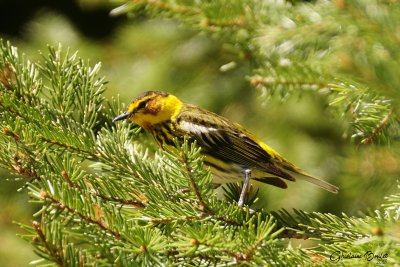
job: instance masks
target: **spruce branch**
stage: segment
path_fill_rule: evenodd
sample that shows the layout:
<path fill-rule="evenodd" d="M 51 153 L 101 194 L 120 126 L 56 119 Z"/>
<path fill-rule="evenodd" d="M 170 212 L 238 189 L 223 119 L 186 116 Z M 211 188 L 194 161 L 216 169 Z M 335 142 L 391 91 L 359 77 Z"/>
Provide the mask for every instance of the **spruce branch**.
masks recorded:
<path fill-rule="evenodd" d="M 194 193 L 196 196 L 198 200 L 199 206 L 201 211 L 206 211 L 208 208 L 203 200 L 203 199 L 198 189 L 197 183 L 196 182 L 192 174 L 193 170 L 192 169 L 189 165 L 189 162 L 185 154 L 186 153 L 180 153 L 180 155 L 181 161 L 184 167 L 184 169 L 188 178 L 189 178 L 189 181 Z M 185 143 L 186 145 L 188 144 L 186 143 Z"/>
<path fill-rule="evenodd" d="M 40 98 L 38 97 L 42 90 L 43 86 L 41 79 L 39 77 L 39 72 L 31 62 L 25 59 L 25 55 L 20 56 L 16 47 L 11 46 L 10 42 L 5 42 L 0 38 L 0 87 L 4 88 L 6 92 L 11 92 L 15 97 L 23 102 L 35 105 L 40 104 Z"/>
<path fill-rule="evenodd" d="M 361 144 L 369 145 L 370 144 L 373 142 L 381 131 L 386 125 L 390 119 L 390 118 L 393 114 L 393 110 L 390 110 L 388 114 L 382 119 L 370 135 L 366 138 L 361 141 Z"/>
<path fill-rule="evenodd" d="M 11 169 L 14 172 L 24 177 L 29 178 L 31 182 L 32 180 L 40 178 L 36 171 L 37 165 L 34 158 L 38 156 L 33 154 L 30 147 L 22 141 L 20 137 L 9 129 L 4 127 L 3 132 L 5 136 L 10 137 L 14 140 L 13 146 L 7 146 L 8 152 L 9 153 L 13 151 L 14 156 L 10 157 L 4 157 L 0 160 L 0 164 L 7 168 Z"/>
<path fill-rule="evenodd" d="M 245 28 L 248 26 L 246 22 L 246 17 L 241 15 L 242 12 L 246 11 L 248 16 L 251 11 L 246 9 L 247 7 L 239 1 L 227 1 L 204 3 L 198 3 L 194 5 L 188 5 L 185 3 L 181 3 L 169 1 L 157 1 L 140 0 L 127 3 L 111 11 L 111 15 L 117 15 L 143 9 L 150 14 L 155 14 L 162 13 L 172 17 L 178 17 L 189 20 L 194 24 L 203 29 L 212 32 L 218 31 L 217 28 L 234 28 L 232 27 Z M 224 6 L 230 12 L 229 19 L 225 17 L 227 13 L 226 11 L 222 14 L 225 16 L 220 16 L 220 7 Z"/>
<path fill-rule="evenodd" d="M 309 90 L 316 92 L 324 92 L 330 89 L 329 78 L 322 75 L 321 72 L 304 64 L 300 64 L 288 59 L 282 59 L 274 66 L 266 66 L 261 69 L 257 70 L 257 74 L 248 78 L 251 85 L 261 91 L 262 98 L 267 101 L 276 95 L 283 101 L 295 93 L 300 94 L 302 91 Z"/>
<path fill-rule="evenodd" d="M 58 247 L 54 244 L 49 243 L 46 238 L 45 234 L 43 232 L 42 228 L 41 228 L 39 223 L 35 221 L 32 222 L 33 227 L 39 238 L 41 243 L 45 246 L 44 247 L 51 257 L 54 262 L 59 266 L 65 266 L 61 256 L 60 253 L 59 247 Z"/>
<path fill-rule="evenodd" d="M 25 239 L 32 243 L 41 260 L 38 264 L 55 264 L 60 266 L 99 265 L 141 266 L 160 265 L 193 265 L 197 266 L 222 265 L 306 265 L 321 261 L 326 265 L 330 255 L 337 250 L 359 253 L 377 246 L 380 242 L 385 245 L 379 250 L 388 254 L 388 263 L 398 262 L 398 194 L 389 196 L 386 204 L 372 214 L 353 216 L 295 210 L 294 214 L 284 211 L 272 213 L 263 210 L 251 211 L 247 205 L 243 210 L 233 201 L 218 198 L 212 190 L 212 179 L 209 171 L 204 167 L 199 147 L 184 140 L 172 149 L 151 154 L 136 140 L 140 130 L 126 123 L 113 126 L 108 122 L 122 107 L 118 99 L 109 101 L 103 98 L 104 80 L 97 77 L 99 64 L 91 67 L 75 54 L 64 53 L 62 49 L 49 48 L 49 55 L 45 55 L 40 63 L 32 64 L 20 59 L 15 48 L 2 44 L 0 86 L 0 165 L 16 175 L 32 178 L 27 187 L 32 201 L 41 205 L 40 211 L 35 214 L 42 222 L 23 227 L 26 231 Z M 334 98 L 332 106 L 337 105 L 339 110 L 349 107 L 345 114 L 365 119 L 372 111 L 377 113 L 369 122 L 378 134 L 384 131 L 395 115 L 391 101 L 365 87 L 351 83 L 331 85 L 329 77 L 317 79 L 319 70 L 292 80 L 294 89 L 309 84 L 321 85 L 317 90 L 328 85 Z M 288 246 L 287 238 L 308 238 L 317 241 L 316 247 L 304 249 Z M 276 73 L 269 72 L 276 77 L 283 77 L 291 71 L 282 66 Z M 392 115 L 382 124 L 382 111 Z M 269 75 L 260 69 L 260 81 Z M 33 83 L 41 89 L 31 92 Z M 235 10 L 226 21 L 236 18 Z M 233 198 L 234 191 L 228 188 L 228 194 Z M 246 203 L 250 205 L 255 201 L 251 199 Z"/>
<path fill-rule="evenodd" d="M 41 196 L 45 201 L 47 201 L 57 208 L 61 211 L 65 211 L 70 214 L 78 217 L 84 221 L 86 223 L 92 224 L 99 228 L 103 231 L 107 233 L 112 235 L 117 240 L 121 238 L 120 234 L 114 231 L 108 227 L 105 223 L 106 222 L 102 222 L 100 218 L 97 219 L 93 218 L 87 216 L 75 209 L 63 203 L 51 196 L 46 193 L 42 193 Z"/>

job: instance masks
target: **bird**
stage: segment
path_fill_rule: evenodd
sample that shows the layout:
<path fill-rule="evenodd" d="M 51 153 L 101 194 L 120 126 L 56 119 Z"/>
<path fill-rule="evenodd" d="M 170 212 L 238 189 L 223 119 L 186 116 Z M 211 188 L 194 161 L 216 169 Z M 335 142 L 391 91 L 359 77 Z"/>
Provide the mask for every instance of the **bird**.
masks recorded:
<path fill-rule="evenodd" d="M 204 165 L 209 166 L 213 177 L 213 183 L 217 185 L 243 181 L 243 184 L 238 202 L 239 207 L 243 205 L 248 186 L 251 180 L 255 180 L 284 189 L 288 187 L 287 182 L 293 182 L 297 180 L 304 180 L 333 193 L 338 193 L 338 187 L 318 178 L 311 176 L 287 160 L 277 152 L 242 126 L 220 115 L 194 105 L 183 102 L 173 94 L 161 91 L 147 91 L 132 100 L 125 112 L 114 118 L 113 122 L 127 119 L 143 128 L 152 135 L 161 148 L 175 145 L 174 139 L 182 140 L 186 139 L 190 142 L 196 142 L 204 156 Z"/>

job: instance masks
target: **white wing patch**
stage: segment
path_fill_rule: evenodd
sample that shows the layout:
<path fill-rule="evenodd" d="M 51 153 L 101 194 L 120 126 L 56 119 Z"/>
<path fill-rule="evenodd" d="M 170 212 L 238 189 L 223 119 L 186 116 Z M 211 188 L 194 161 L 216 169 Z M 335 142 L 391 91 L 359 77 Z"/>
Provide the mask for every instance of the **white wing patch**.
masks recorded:
<path fill-rule="evenodd" d="M 180 127 L 186 131 L 190 132 L 201 133 L 208 133 L 214 131 L 218 131 L 216 128 L 208 127 L 202 125 L 194 124 L 190 122 L 186 121 L 182 121 L 180 125 Z"/>

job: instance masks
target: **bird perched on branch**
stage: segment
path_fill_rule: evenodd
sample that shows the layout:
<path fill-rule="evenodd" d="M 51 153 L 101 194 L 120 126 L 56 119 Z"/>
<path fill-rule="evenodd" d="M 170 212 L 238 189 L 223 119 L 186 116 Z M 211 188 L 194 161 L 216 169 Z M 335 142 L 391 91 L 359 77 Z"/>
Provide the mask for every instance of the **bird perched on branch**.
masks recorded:
<path fill-rule="evenodd" d="M 238 204 L 242 207 L 249 180 L 252 179 L 282 188 L 287 188 L 287 181 L 305 180 L 333 193 L 338 193 L 338 187 L 309 175 L 285 159 L 278 153 L 240 125 L 214 113 L 193 105 L 183 102 L 175 96 L 165 92 L 155 91 L 148 91 L 133 100 L 130 104 L 127 111 L 113 119 L 114 122 L 124 119 L 128 119 L 142 127 L 153 135 L 158 144 L 162 147 L 174 145 L 174 138 L 182 139 L 186 138 L 190 141 L 196 141 L 201 148 L 201 152 L 205 156 L 204 163 L 211 168 L 214 183 L 218 184 L 244 181 Z"/>

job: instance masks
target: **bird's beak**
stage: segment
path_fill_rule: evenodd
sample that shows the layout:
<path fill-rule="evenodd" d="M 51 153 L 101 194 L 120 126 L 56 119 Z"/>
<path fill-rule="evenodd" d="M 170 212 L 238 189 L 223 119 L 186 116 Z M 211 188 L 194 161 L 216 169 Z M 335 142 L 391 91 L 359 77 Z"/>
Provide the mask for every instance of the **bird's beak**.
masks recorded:
<path fill-rule="evenodd" d="M 132 114 L 133 113 L 126 112 L 116 117 L 111 121 L 114 122 L 122 120 L 129 118 Z"/>

